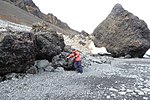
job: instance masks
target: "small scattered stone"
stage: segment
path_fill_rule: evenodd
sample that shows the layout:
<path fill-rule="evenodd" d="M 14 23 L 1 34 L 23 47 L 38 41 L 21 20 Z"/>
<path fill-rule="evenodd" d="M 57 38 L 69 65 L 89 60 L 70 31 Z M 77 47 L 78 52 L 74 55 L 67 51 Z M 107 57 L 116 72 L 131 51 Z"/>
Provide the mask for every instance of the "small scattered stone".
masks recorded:
<path fill-rule="evenodd" d="M 121 91 L 123 92 L 118 92 L 119 94 L 124 95 L 127 93 L 125 92 Z"/>
<path fill-rule="evenodd" d="M 148 100 L 150 98 L 146 97 L 143 97 L 144 100 Z"/>
<path fill-rule="evenodd" d="M 130 93 L 134 91 L 130 89 L 128 89 L 127 88 L 126 92 Z"/>
<path fill-rule="evenodd" d="M 107 95 L 106 98 L 109 99 L 110 99 L 110 95 Z"/>
<path fill-rule="evenodd" d="M 140 95 L 144 95 L 144 92 L 143 92 L 139 90 L 135 90 L 135 92 L 136 92 Z"/>
<path fill-rule="evenodd" d="M 111 91 L 118 92 L 118 90 L 114 88 L 111 87 L 109 90 Z"/>

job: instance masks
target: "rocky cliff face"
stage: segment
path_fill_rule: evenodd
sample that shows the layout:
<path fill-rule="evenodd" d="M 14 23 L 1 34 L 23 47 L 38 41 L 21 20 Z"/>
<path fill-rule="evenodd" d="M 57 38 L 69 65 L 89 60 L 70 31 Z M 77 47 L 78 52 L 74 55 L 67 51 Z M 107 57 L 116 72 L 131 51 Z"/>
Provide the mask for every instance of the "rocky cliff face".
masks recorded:
<path fill-rule="evenodd" d="M 100 23 L 94 31 L 93 33 L 94 37 L 95 37 L 94 42 L 96 46 L 101 47 L 103 46 L 107 48 L 108 52 L 110 52 L 114 57 L 127 56 L 127 55 L 131 57 L 142 57 L 149 48 L 150 46 L 150 32 L 148 28 L 146 23 L 142 20 L 135 16 L 131 13 L 124 9 L 120 4 L 116 4 L 109 15 L 108 16 L 102 23 Z"/>
<path fill-rule="evenodd" d="M 16 6 L 17 6 L 22 9 L 40 18 L 41 19 L 50 23 L 64 29 L 70 29 L 70 27 L 65 23 L 60 20 L 55 16 L 52 14 L 47 14 L 47 15 L 41 12 L 40 10 L 35 4 L 32 0 L 2 0 L 8 2 Z"/>

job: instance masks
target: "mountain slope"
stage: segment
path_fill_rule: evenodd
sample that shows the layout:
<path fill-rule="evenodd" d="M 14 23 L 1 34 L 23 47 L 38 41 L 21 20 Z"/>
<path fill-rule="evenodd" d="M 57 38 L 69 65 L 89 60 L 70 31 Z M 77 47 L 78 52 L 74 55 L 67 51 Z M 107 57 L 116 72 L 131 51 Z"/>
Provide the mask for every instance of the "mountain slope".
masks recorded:
<path fill-rule="evenodd" d="M 32 26 L 33 23 L 38 22 L 43 22 L 49 24 L 50 28 L 54 30 L 58 30 L 57 31 L 68 35 L 72 34 L 74 35 L 79 34 L 79 32 L 70 28 L 67 24 L 63 22 L 58 19 L 57 18 L 57 17 L 52 14 L 45 15 L 45 14 L 41 12 L 39 8 L 34 4 L 32 0 L 1 0 L 0 3 L 0 19 L 5 20 L 16 23 L 25 25 L 30 26 Z"/>
<path fill-rule="evenodd" d="M 32 26 L 33 23 L 41 22 L 45 22 L 45 23 L 49 24 L 49 26 L 50 28 L 58 31 L 59 32 L 64 33 L 69 35 L 70 34 L 76 34 L 80 33 L 72 29 L 67 28 L 65 29 L 64 29 L 60 27 L 55 25 L 55 24 L 47 22 L 28 12 L 23 10 L 11 3 L 3 1 L 0 0 L 0 19 L 12 22 L 19 24 L 27 25 L 28 26 Z"/>
<path fill-rule="evenodd" d="M 25 24 L 30 26 L 33 24 L 31 23 L 38 22 L 44 21 L 39 18 L 34 16 L 35 15 L 30 14 L 23 10 L 22 10 L 19 8 L 6 2 L 2 1 L 0 1 L 0 19 L 6 20 L 20 24 Z"/>
<path fill-rule="evenodd" d="M 55 16 L 54 15 L 49 13 L 48 15 L 47 13 L 47 15 L 41 12 L 40 10 L 35 4 L 32 0 L 2 0 L 8 2 L 9 2 L 9 3 L 14 5 L 32 14 L 45 21 L 52 24 L 64 29 L 70 29 L 70 27 L 65 23 L 60 20 Z"/>

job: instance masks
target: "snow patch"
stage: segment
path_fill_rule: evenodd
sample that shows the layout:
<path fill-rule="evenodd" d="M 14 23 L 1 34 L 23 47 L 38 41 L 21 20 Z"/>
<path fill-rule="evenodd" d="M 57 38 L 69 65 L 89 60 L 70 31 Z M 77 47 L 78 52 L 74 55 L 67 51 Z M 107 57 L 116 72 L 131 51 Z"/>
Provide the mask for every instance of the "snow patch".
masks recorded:
<path fill-rule="evenodd" d="M 0 31 L 5 31 L 9 30 L 16 31 L 30 31 L 31 29 L 32 28 L 24 25 L 13 23 L 8 21 L 0 20 Z"/>
<path fill-rule="evenodd" d="M 146 58 L 150 58 L 150 50 L 149 48 L 143 57 Z"/>
<path fill-rule="evenodd" d="M 112 53 L 108 53 L 105 47 L 99 47 L 101 48 L 95 47 L 95 46 L 92 40 L 88 47 L 90 50 L 92 54 L 99 54 L 97 53 L 102 54 L 110 54 Z"/>

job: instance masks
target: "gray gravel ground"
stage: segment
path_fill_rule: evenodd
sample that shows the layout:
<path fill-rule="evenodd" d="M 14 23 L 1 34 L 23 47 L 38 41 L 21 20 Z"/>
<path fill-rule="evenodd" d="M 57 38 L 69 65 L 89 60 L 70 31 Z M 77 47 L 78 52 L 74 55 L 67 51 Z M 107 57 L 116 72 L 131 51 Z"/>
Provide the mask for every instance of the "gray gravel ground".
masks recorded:
<path fill-rule="evenodd" d="M 115 59 L 111 60 L 111 64 L 102 64 L 96 63 L 94 62 L 90 64 L 92 65 L 84 69 L 84 73 L 82 74 L 77 74 L 76 72 L 72 71 L 68 71 L 58 70 L 58 69 L 54 72 L 45 72 L 39 73 L 35 75 L 28 75 L 22 79 L 15 79 L 4 81 L 0 83 L 0 100 L 150 100 L 150 59 L 123 59 L 119 58 L 121 59 Z"/>

